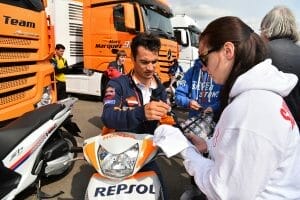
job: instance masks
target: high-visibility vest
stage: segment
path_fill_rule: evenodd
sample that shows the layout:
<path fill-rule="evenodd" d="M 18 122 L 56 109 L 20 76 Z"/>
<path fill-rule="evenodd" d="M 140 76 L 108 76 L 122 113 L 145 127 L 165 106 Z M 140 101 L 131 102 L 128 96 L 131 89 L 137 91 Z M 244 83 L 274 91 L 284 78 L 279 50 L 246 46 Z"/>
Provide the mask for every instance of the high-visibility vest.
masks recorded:
<path fill-rule="evenodd" d="M 55 60 L 57 68 L 60 69 L 66 68 L 67 67 L 66 64 L 66 59 L 62 57 L 60 58 L 59 59 L 56 55 L 54 58 L 53 56 L 53 60 Z M 57 73 L 56 75 L 55 73 L 56 80 L 61 82 L 65 82 L 66 81 L 65 74 L 63 73 Z"/>

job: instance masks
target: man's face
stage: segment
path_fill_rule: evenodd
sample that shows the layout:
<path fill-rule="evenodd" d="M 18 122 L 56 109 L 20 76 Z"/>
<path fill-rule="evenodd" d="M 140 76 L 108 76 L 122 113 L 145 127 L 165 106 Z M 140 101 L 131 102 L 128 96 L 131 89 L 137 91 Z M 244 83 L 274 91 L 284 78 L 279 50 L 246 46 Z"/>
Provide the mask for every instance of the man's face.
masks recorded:
<path fill-rule="evenodd" d="M 109 86 L 109 87 L 106 88 L 105 94 L 105 98 L 108 99 L 113 99 L 115 96 L 115 89 L 114 88 Z"/>
<path fill-rule="evenodd" d="M 63 49 L 56 49 L 55 52 L 56 50 L 56 54 L 58 57 L 62 57 L 64 53 L 65 50 Z"/>
<path fill-rule="evenodd" d="M 158 65 L 158 52 L 153 52 L 141 46 L 140 45 L 137 49 L 137 54 L 135 60 L 134 58 L 132 59 L 134 66 L 134 71 L 136 76 L 141 80 L 152 79 L 155 72 L 156 65 Z"/>
<path fill-rule="evenodd" d="M 111 79 L 119 77 L 121 74 L 116 68 L 112 67 L 108 67 L 107 72 L 108 77 Z"/>
<path fill-rule="evenodd" d="M 121 56 L 118 58 L 118 62 L 121 64 L 124 64 L 126 57 L 127 56 Z"/>

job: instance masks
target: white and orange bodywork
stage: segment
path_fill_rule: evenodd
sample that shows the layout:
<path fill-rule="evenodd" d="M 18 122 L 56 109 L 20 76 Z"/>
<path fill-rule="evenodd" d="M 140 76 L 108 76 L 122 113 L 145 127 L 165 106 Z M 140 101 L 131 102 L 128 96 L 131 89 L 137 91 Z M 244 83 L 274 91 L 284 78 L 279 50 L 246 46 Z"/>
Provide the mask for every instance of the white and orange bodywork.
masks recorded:
<path fill-rule="evenodd" d="M 99 135 L 86 140 L 83 148 L 84 158 L 98 171 L 91 178 L 86 193 L 86 199 L 97 199 L 101 198 L 106 199 L 142 199 L 144 200 L 149 199 L 154 200 L 159 199 L 161 189 L 161 185 L 157 175 L 154 171 L 149 171 L 139 172 L 143 166 L 150 162 L 154 158 L 157 153 L 157 147 L 153 146 L 152 135 L 144 134 L 136 134 L 125 132 L 115 132 L 103 136 Z M 138 152 L 134 163 L 132 163 L 134 167 L 131 173 L 123 177 L 113 177 L 103 172 L 102 167 L 105 163 L 100 160 L 99 149 L 102 148 L 113 155 L 120 155 L 137 144 L 138 146 Z M 117 164 L 112 160 L 111 165 Z"/>

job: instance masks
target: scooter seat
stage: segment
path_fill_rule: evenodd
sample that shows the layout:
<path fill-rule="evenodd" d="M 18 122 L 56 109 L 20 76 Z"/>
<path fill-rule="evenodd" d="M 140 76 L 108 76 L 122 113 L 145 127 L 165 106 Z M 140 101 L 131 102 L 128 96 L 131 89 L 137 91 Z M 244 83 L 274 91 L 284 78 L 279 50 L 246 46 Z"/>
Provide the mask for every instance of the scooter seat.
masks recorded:
<path fill-rule="evenodd" d="M 3 160 L 6 155 L 13 150 L 14 147 L 35 130 L 41 126 L 42 124 L 51 119 L 59 112 L 65 107 L 61 104 L 50 104 L 26 113 L 21 116 L 4 127 L 0 128 L 0 159 Z"/>

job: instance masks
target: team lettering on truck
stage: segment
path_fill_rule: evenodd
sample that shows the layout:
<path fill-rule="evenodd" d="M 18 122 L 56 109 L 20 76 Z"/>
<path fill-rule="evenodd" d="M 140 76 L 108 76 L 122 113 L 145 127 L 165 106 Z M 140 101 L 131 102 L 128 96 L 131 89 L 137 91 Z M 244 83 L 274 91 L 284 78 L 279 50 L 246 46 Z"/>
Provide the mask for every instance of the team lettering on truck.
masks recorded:
<path fill-rule="evenodd" d="M 138 185 L 134 184 L 132 185 L 122 184 L 118 184 L 120 185 L 115 185 L 107 187 L 97 187 L 95 190 L 94 198 L 95 197 L 102 196 L 102 197 L 115 195 L 126 194 L 130 194 L 134 192 L 138 193 L 139 194 L 144 194 L 148 193 L 151 194 L 155 194 L 154 186 L 153 184 L 149 185 L 142 184 Z"/>
<path fill-rule="evenodd" d="M 23 20 L 19 19 L 12 18 L 11 16 L 5 16 L 4 14 L 3 19 L 4 17 L 4 23 L 7 24 L 19 26 L 31 28 L 35 28 L 35 23 L 33 22 Z"/>
<path fill-rule="evenodd" d="M 109 40 L 108 43 L 102 43 L 102 44 L 100 43 L 95 45 L 95 48 L 102 48 L 115 49 L 122 48 L 122 45 L 120 40 Z"/>

